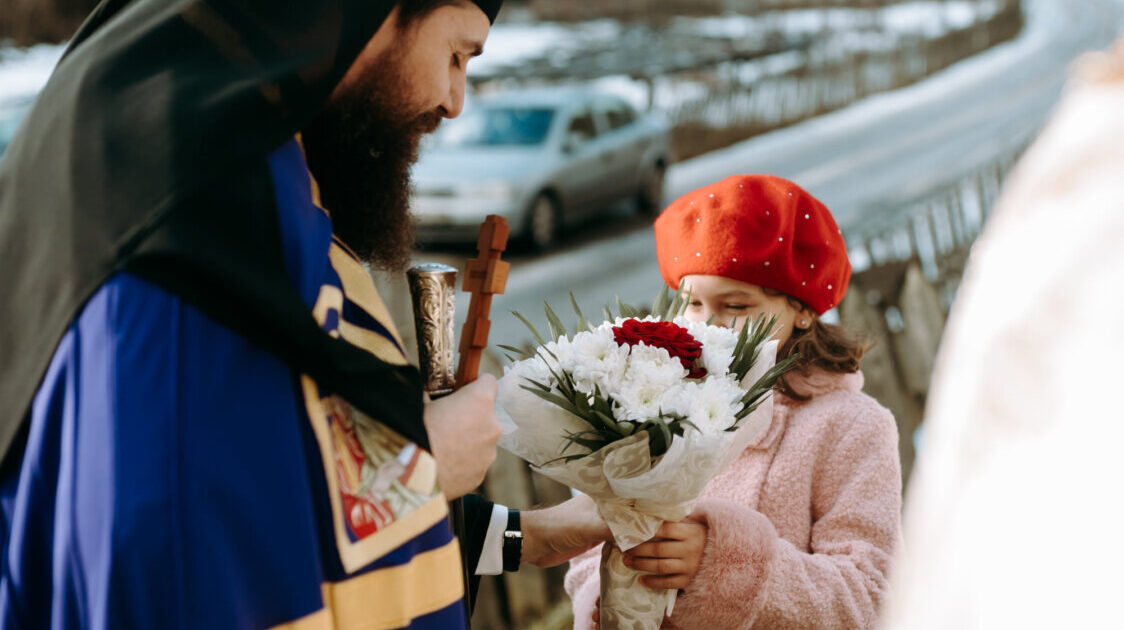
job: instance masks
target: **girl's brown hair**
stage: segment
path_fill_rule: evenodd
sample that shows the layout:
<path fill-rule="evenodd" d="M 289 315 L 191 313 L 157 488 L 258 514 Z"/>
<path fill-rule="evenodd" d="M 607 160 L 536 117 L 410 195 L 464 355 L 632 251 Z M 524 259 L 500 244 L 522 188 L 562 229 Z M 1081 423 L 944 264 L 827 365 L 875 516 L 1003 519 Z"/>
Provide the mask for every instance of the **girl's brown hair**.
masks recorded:
<path fill-rule="evenodd" d="M 778 352 L 778 360 L 796 354 L 800 355 L 793 370 L 795 372 L 806 372 L 812 368 L 819 368 L 827 371 L 841 373 L 853 373 L 859 371 L 861 359 L 870 347 L 870 343 L 863 339 L 857 339 L 841 326 L 825 323 L 818 318 L 813 318 L 810 328 L 804 329 L 795 328 L 790 338 Z M 795 390 L 790 384 L 786 376 L 780 379 L 779 388 L 785 395 L 798 400 L 807 400 L 811 396 Z M 799 310 L 809 308 L 803 302 L 784 293 L 772 289 L 764 288 L 767 295 L 785 297 L 793 307 Z"/>

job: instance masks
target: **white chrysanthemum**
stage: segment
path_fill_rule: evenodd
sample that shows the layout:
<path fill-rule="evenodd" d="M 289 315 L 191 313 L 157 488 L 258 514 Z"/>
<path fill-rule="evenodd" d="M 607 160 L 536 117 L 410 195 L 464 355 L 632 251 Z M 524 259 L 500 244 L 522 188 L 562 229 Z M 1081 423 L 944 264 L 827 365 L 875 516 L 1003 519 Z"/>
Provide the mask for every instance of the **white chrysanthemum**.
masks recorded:
<path fill-rule="evenodd" d="M 553 368 L 557 370 L 568 371 L 572 371 L 574 367 L 574 359 L 571 341 L 567 337 L 563 336 L 554 341 L 549 342 L 541 348 L 537 350 L 537 355 L 542 358 Z"/>
<path fill-rule="evenodd" d="M 626 420 L 642 421 L 656 417 L 662 412 L 666 391 L 675 387 L 684 380 L 688 372 L 677 358 L 672 358 L 666 349 L 654 347 L 642 343 L 631 347 L 627 367 L 619 388 L 611 393 L 619 406 L 614 412 L 618 420 Z"/>
<path fill-rule="evenodd" d="M 680 360 L 671 356 L 667 349 L 648 345 L 644 341 L 632 346 L 629 355 L 627 378 L 642 378 L 648 380 L 655 380 L 670 387 L 687 376 L 687 371 Z"/>
<path fill-rule="evenodd" d="M 628 364 L 629 348 L 617 344 L 610 331 L 597 330 L 578 333 L 571 342 L 573 365 L 571 372 L 577 388 L 584 393 L 593 394 L 595 384 L 603 394 L 618 389 L 624 376 Z"/>
<path fill-rule="evenodd" d="M 677 318 L 676 323 L 686 328 L 694 338 L 702 343 L 702 362 L 708 373 L 715 375 L 723 375 L 727 373 L 733 360 L 733 351 L 737 342 L 738 333 L 730 328 L 710 325 L 700 322 L 691 322 L 683 318 Z"/>
<path fill-rule="evenodd" d="M 653 315 L 649 315 L 644 317 L 617 317 L 612 321 L 605 321 L 594 329 L 598 331 L 608 331 L 612 335 L 612 328 L 622 326 L 625 321 L 632 319 L 641 322 L 656 322 L 663 321 L 658 317 Z"/>
<path fill-rule="evenodd" d="M 712 376 L 701 382 L 685 382 L 679 395 L 680 403 L 677 410 L 704 433 L 718 433 L 732 426 L 736 420 L 736 414 L 740 409 L 740 399 L 744 393 L 731 378 Z"/>
<path fill-rule="evenodd" d="M 513 374 L 518 377 L 517 383 L 524 384 L 529 379 L 553 387 L 556 382 L 545 360 L 540 356 L 537 356 L 516 362 L 504 368 L 505 376 L 509 374 Z"/>
<path fill-rule="evenodd" d="M 686 416 L 690 413 L 699 383 L 698 381 L 691 381 L 685 380 L 668 388 L 664 389 L 661 395 L 660 407 L 665 414 L 671 416 Z"/>

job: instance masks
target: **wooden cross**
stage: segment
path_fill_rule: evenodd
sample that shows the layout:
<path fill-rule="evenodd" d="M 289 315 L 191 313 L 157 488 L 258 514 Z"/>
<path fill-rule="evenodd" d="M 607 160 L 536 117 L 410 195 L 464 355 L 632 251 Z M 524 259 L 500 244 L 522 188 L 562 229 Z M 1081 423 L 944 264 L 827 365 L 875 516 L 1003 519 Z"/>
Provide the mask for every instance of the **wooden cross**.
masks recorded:
<path fill-rule="evenodd" d="M 462 329 L 459 349 L 460 357 L 455 380 L 457 389 L 477 379 L 482 352 L 486 346 L 490 327 L 489 314 L 493 295 L 504 293 L 511 264 L 499 259 L 506 247 L 510 229 L 505 219 L 496 215 L 488 215 L 480 230 L 478 241 L 478 257 L 467 262 L 462 290 L 471 293 L 469 309 Z"/>

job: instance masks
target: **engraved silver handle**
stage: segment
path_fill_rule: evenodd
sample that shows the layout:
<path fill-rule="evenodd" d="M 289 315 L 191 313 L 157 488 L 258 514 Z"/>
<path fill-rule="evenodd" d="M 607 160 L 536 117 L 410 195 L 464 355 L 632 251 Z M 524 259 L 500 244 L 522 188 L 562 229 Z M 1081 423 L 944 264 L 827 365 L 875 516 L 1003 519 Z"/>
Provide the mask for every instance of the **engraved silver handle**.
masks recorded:
<path fill-rule="evenodd" d="M 426 263 L 410 268 L 407 273 L 408 282 L 412 299 L 420 368 L 426 392 L 434 399 L 451 393 L 455 387 L 454 332 L 455 298 L 457 271 L 454 267 L 436 263 Z"/>

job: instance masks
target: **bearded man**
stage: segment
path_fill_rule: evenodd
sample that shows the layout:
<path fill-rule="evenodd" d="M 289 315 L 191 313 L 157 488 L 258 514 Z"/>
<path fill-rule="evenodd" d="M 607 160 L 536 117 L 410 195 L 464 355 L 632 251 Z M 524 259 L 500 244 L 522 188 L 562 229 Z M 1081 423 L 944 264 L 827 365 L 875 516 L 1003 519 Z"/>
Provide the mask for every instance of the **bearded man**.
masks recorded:
<path fill-rule="evenodd" d="M 499 430 L 494 412 L 495 380 L 487 377 L 436 403 L 423 404 L 419 374 L 411 365 L 363 263 L 399 270 L 409 254 L 408 173 L 422 135 L 462 110 L 466 62 L 481 51 L 500 0 L 302 0 L 105 0 L 79 30 L 0 165 L 0 336 L 0 536 L 0 627 L 270 627 L 457 628 L 465 626 L 460 548 L 448 527 L 446 502 L 475 488 L 494 457 Z M 524 516 L 522 560 L 547 565 L 561 562 L 609 535 L 587 499 Z M 469 567 L 503 528 L 504 510 L 478 500 L 464 549 Z"/>

